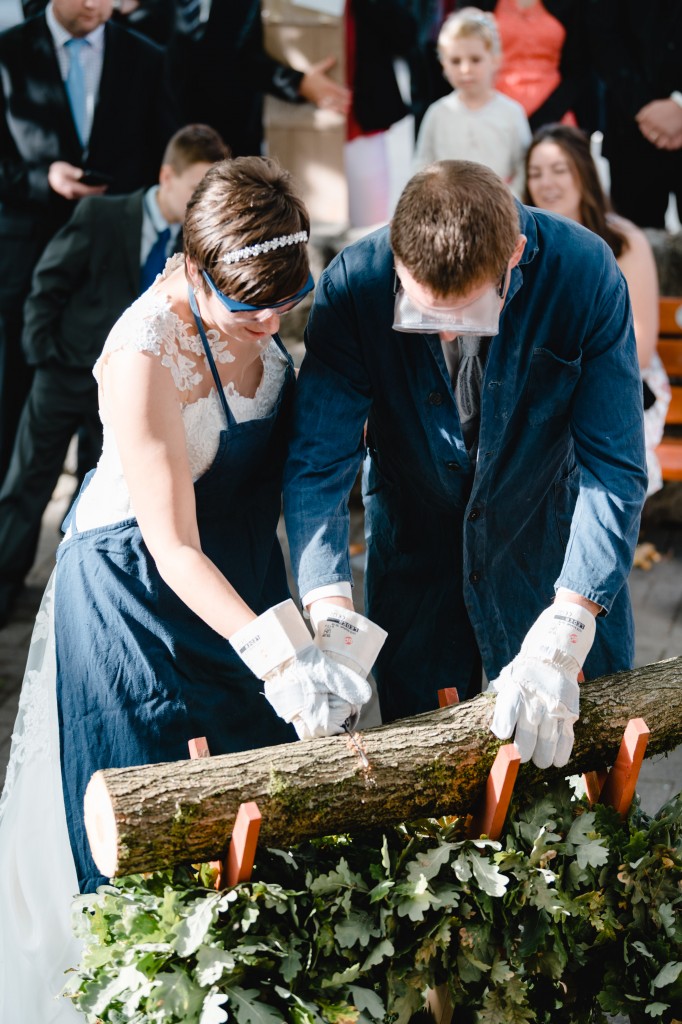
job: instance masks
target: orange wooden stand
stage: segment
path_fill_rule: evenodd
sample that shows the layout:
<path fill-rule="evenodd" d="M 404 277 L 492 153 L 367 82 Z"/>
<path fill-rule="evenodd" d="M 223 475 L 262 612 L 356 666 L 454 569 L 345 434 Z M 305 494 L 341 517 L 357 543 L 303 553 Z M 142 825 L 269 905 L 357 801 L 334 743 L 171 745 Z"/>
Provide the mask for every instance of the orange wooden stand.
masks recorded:
<path fill-rule="evenodd" d="M 632 801 L 650 732 L 643 719 L 637 718 L 628 722 L 617 758 L 610 771 L 602 770 L 589 772 L 584 775 L 588 798 L 591 803 L 601 802 L 612 806 L 624 817 Z M 510 743 L 500 747 L 488 777 L 485 791 L 474 809 L 468 829 L 469 837 L 474 838 L 485 835 L 494 840 L 499 839 L 509 806 L 520 763 L 520 756 L 514 744 Z M 453 1008 L 447 984 L 428 990 L 426 1004 L 436 1024 L 450 1024 L 453 1017 Z M 439 707 L 446 707 L 460 702 L 455 688 L 438 690 Z"/>
<path fill-rule="evenodd" d="M 598 802 L 612 807 L 623 817 L 627 814 L 633 799 L 639 774 L 650 735 L 650 731 L 642 717 L 629 720 L 625 730 L 618 754 L 610 771 L 595 771 L 587 773 L 583 776 L 589 801 L 593 804 Z"/>
<path fill-rule="evenodd" d="M 484 834 L 494 840 L 498 839 L 501 833 L 509 806 L 520 763 L 520 756 L 514 744 L 510 743 L 500 747 L 488 777 L 484 793 L 474 808 L 468 830 L 470 838 L 477 838 Z M 438 691 L 439 707 L 450 706 L 459 702 L 457 688 L 445 688 Z"/>
<path fill-rule="evenodd" d="M 210 862 L 217 871 L 215 886 L 217 890 L 233 886 L 241 882 L 249 881 L 252 872 L 262 817 L 256 803 L 252 801 L 240 804 L 235 820 L 225 860 Z M 204 758 L 211 756 L 205 736 L 190 740 L 188 744 L 191 759 Z"/>
<path fill-rule="evenodd" d="M 499 748 L 488 777 L 484 794 L 474 809 L 468 831 L 471 838 L 477 838 L 484 834 L 494 840 L 499 840 L 508 810 L 520 763 L 520 755 L 514 743 L 508 743 Z"/>

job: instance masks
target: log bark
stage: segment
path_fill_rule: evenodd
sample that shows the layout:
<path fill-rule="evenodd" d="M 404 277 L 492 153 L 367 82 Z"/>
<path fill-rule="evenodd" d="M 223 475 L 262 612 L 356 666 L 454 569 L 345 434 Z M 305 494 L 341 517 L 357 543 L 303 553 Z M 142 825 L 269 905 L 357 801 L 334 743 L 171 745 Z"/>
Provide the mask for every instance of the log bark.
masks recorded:
<path fill-rule="evenodd" d="M 255 800 L 263 816 L 260 841 L 270 846 L 285 846 L 311 837 L 342 832 L 353 832 L 426 816 L 468 813 L 482 792 L 500 742 L 489 731 L 494 699 L 484 693 L 471 701 L 402 720 L 358 734 L 371 766 L 366 770 L 348 737 L 340 736 L 196 760 L 97 771 L 86 792 L 86 824 L 96 864 L 109 877 L 151 870 L 176 863 L 212 860 L 223 856 L 239 804 Z M 648 666 L 586 682 L 581 686 L 581 717 L 575 728 L 575 747 L 568 767 L 541 771 L 531 764 L 522 765 L 517 786 L 601 768 L 613 764 L 628 719 L 642 716 L 651 730 L 647 756 L 672 750 L 682 742 L 682 656 Z"/>

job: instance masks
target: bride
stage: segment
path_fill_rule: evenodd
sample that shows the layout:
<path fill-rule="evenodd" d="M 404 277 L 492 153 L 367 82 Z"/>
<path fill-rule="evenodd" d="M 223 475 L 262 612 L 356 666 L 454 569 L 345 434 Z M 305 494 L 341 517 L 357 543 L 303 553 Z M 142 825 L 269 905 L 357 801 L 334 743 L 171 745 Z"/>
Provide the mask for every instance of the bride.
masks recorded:
<path fill-rule="evenodd" d="M 337 661 L 332 640 L 324 651 L 314 642 L 288 594 L 284 565 L 276 534 L 280 505 L 280 484 L 295 377 L 292 362 L 277 335 L 280 318 L 314 287 L 307 256 L 308 216 L 287 175 L 272 161 L 251 157 L 216 164 L 205 176 L 188 205 L 184 228 L 185 254 L 170 259 L 164 272 L 115 324 L 95 368 L 104 432 L 103 452 L 67 517 L 65 536 L 35 624 L 0 813 L 0 1020 L 5 1024 L 65 1024 L 82 1018 L 68 1000 L 58 997 L 68 968 L 79 961 L 79 950 L 70 930 L 70 902 L 77 891 L 91 891 L 104 880 L 92 858 L 83 821 L 83 795 L 91 774 L 100 768 L 185 759 L 190 738 L 206 735 L 211 752 L 217 754 L 340 732 L 370 695 L 365 666 L 348 658 L 348 623 L 333 623 L 344 658 Z M 383 632 L 355 616 L 364 635 Z"/>

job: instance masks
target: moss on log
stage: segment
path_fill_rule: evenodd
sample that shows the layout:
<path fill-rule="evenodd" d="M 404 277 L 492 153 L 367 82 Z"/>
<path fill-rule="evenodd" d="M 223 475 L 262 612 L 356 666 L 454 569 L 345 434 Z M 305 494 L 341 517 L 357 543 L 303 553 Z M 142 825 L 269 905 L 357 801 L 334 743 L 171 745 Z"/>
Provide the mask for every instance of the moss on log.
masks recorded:
<path fill-rule="evenodd" d="M 179 862 L 213 860 L 223 855 L 240 802 L 256 801 L 263 816 L 260 841 L 271 846 L 283 846 L 319 835 L 356 831 L 426 816 L 467 813 L 481 794 L 500 742 L 488 731 L 495 699 L 485 694 L 461 704 L 412 717 L 358 734 L 371 766 L 366 770 L 347 736 L 341 736 L 195 760 L 99 771 L 92 778 L 86 796 L 86 824 L 95 860 L 102 872 L 111 877 L 146 871 Z M 532 785 L 535 780 L 579 773 L 612 765 L 629 718 L 643 717 L 651 731 L 647 756 L 671 750 L 682 742 L 682 656 L 642 668 L 586 682 L 581 688 L 581 717 L 575 728 L 575 747 L 568 767 L 541 771 L 530 764 L 522 765 L 517 785 Z"/>

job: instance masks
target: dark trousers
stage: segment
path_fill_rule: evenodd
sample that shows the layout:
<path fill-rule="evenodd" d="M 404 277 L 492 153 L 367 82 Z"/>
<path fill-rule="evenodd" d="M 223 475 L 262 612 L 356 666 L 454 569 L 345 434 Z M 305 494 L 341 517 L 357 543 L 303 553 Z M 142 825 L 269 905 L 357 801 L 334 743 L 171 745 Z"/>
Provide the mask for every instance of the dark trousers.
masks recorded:
<path fill-rule="evenodd" d="M 8 471 L 0 490 L 0 621 L 4 619 L 34 560 L 39 536 L 42 517 L 60 475 L 71 438 L 82 427 L 89 441 L 89 456 L 80 460 L 79 471 L 85 472 L 96 464 L 101 448 L 101 425 L 98 414 L 97 387 L 91 370 L 50 365 L 36 368 L 30 391 L 23 407 Z"/>
<path fill-rule="evenodd" d="M 45 244 L 45 238 L 37 237 L 37 232 L 29 234 L 30 228 L 17 218 L 16 225 L 5 215 L 0 231 L 0 339 L 0 481 L 5 477 L 11 456 L 18 422 L 31 383 L 32 369 L 27 365 L 21 345 L 23 322 L 23 307 L 29 292 L 33 270 Z"/>

